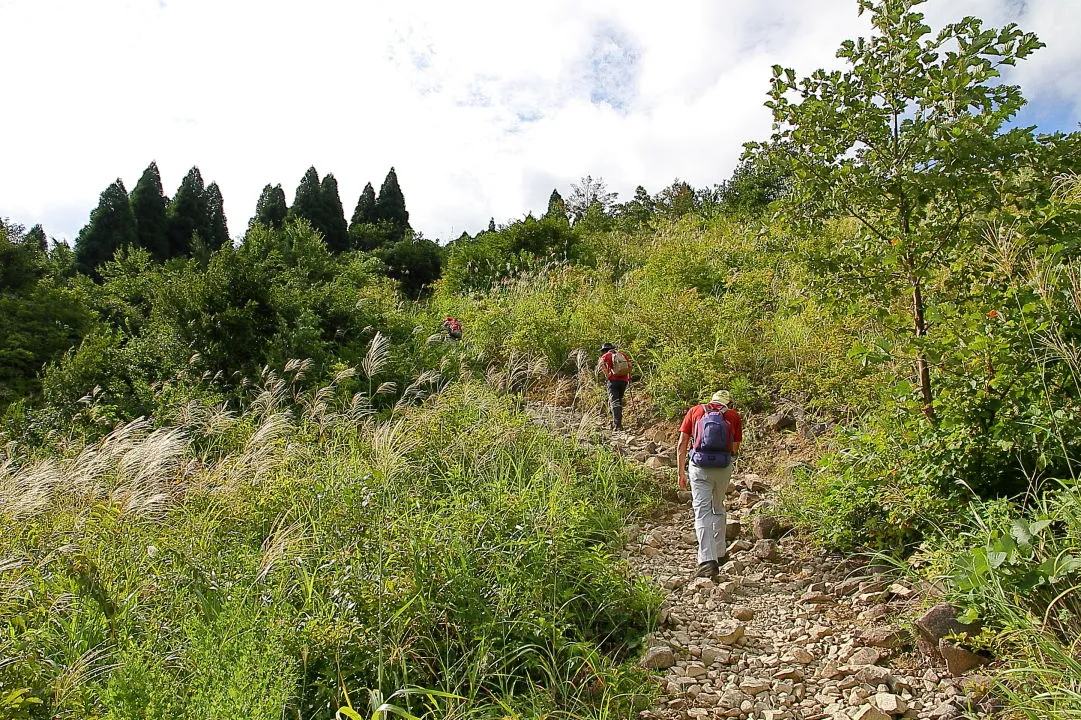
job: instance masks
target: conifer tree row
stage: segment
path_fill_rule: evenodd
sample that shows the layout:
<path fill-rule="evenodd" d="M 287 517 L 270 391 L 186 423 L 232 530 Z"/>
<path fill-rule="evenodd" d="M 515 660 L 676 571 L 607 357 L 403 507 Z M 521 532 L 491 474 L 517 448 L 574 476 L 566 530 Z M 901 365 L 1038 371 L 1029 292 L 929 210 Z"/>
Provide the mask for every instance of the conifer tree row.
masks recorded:
<path fill-rule="evenodd" d="M 215 251 L 230 242 L 222 192 L 216 182 L 206 186 L 198 167 L 191 167 L 171 200 L 164 193 L 157 162 L 150 162 L 129 197 L 119 179 L 102 193 L 98 206 L 76 241 L 75 256 L 76 266 L 82 273 L 95 274 L 98 267 L 112 258 L 118 249 L 130 246 L 146 249 L 159 263 L 174 257 L 193 255 L 196 250 Z M 346 221 L 336 178 L 330 173 L 321 179 L 314 166 L 308 169 L 300 181 L 291 208 L 280 184 L 263 188 L 249 227 L 258 223 L 279 230 L 288 217 L 304 218 L 322 235 L 329 249 L 337 253 L 352 249 L 372 251 L 389 248 L 405 239 L 411 231 L 409 215 L 395 169 L 390 168 L 377 196 L 371 183 L 367 183 L 358 201 L 350 223 Z"/>
<path fill-rule="evenodd" d="M 187 173 L 171 201 L 164 195 L 158 166 L 152 161 L 143 173 L 129 197 L 120 178 L 102 193 L 87 225 L 80 231 L 75 244 L 75 263 L 79 272 L 95 275 L 98 267 L 112 258 L 119 248 L 138 247 L 145 249 L 159 262 L 175 257 L 190 255 L 195 248 L 194 239 L 209 250 L 219 249 L 230 242 L 222 195 L 216 182 L 205 187 L 199 169 L 194 167 Z"/>

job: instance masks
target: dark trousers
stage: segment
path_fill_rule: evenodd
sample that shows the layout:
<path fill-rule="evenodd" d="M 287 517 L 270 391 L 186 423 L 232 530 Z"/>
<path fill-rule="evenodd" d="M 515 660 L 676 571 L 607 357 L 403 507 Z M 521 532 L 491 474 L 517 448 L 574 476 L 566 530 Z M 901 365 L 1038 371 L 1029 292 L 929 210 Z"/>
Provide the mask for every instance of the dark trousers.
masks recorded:
<path fill-rule="evenodd" d="M 616 429 L 622 429 L 623 405 L 623 400 L 628 384 L 626 380 L 607 380 L 607 391 L 610 409 L 613 420 L 613 424 Z"/>

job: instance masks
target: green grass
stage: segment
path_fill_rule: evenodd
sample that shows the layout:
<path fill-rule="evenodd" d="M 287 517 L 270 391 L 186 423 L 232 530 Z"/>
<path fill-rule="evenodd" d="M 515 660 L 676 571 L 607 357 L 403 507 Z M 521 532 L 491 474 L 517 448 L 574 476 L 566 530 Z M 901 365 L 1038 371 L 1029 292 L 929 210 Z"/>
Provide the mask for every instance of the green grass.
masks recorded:
<path fill-rule="evenodd" d="M 126 426 L 99 443 L 44 462 L 11 458 L 0 478 L 0 567 L 0 715 L 19 717 L 322 718 L 382 715 L 386 703 L 419 716 L 630 717 L 643 702 L 645 683 L 632 664 L 658 602 L 657 593 L 632 577 L 618 554 L 625 517 L 647 496 L 648 481 L 613 455 L 591 453 L 535 427 L 502 398 L 479 384 L 462 384 L 380 422 L 336 408 L 332 391 L 299 399 L 265 397 L 242 416 L 212 424 L 209 411 L 188 412 L 191 425 L 153 431 L 142 424 Z"/>

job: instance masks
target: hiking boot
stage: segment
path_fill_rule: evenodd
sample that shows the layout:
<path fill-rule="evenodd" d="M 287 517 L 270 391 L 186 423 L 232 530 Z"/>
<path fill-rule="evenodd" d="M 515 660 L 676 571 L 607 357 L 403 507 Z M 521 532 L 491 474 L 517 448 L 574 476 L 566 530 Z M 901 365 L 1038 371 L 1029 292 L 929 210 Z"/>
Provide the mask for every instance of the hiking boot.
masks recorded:
<path fill-rule="evenodd" d="M 696 577 L 705 578 L 714 578 L 719 572 L 719 564 L 715 561 L 707 561 L 699 564 L 696 574 Z"/>

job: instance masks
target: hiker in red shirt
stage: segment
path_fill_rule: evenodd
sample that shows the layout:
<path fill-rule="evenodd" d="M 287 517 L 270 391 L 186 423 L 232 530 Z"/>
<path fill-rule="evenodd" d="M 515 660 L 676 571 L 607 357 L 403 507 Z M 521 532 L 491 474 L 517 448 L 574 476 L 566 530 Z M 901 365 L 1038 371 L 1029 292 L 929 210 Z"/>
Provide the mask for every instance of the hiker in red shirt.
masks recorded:
<path fill-rule="evenodd" d="M 628 355 L 611 344 L 606 342 L 599 348 L 602 354 L 598 361 L 596 372 L 603 373 L 607 380 L 606 385 L 612 419 L 611 428 L 617 431 L 622 430 L 623 399 L 630 379 L 632 365 Z"/>
<path fill-rule="evenodd" d="M 448 335 L 452 340 L 459 341 L 462 337 L 462 326 L 459 320 L 451 316 L 447 316 L 441 326 L 445 330 L 447 331 Z"/>
<path fill-rule="evenodd" d="M 686 414 L 681 424 L 677 450 L 677 465 L 680 489 L 687 490 L 690 486 L 698 546 L 698 577 L 710 577 L 716 575 L 726 551 L 726 517 L 724 501 L 742 439 L 742 419 L 739 413 L 730 408 L 731 396 L 728 391 L 720 390 L 713 394 L 709 403 L 692 407 Z"/>

